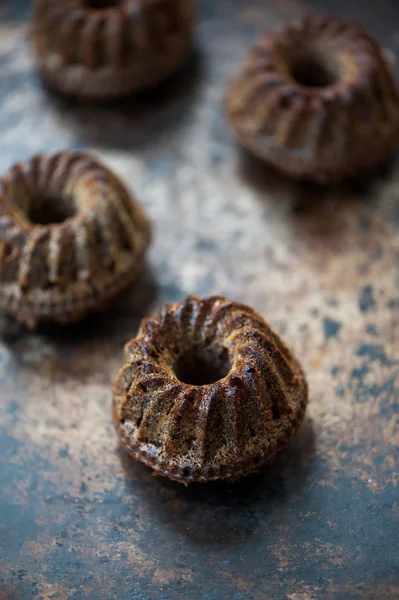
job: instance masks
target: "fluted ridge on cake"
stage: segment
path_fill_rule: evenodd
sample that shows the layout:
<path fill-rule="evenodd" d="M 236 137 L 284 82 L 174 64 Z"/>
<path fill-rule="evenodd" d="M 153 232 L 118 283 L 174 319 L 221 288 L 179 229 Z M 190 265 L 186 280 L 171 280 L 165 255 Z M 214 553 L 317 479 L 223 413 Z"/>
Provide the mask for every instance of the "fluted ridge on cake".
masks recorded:
<path fill-rule="evenodd" d="M 51 156 L 37 155 L 24 164 L 16 164 L 0 181 L 0 307 L 14 313 L 27 311 L 33 318 L 59 315 L 60 319 L 68 312 L 78 312 L 96 304 L 102 296 L 112 295 L 114 290 L 124 286 L 140 267 L 150 239 L 150 226 L 142 210 L 131 198 L 126 189 L 114 175 L 88 154 L 74 151 L 67 151 Z"/>
<path fill-rule="evenodd" d="M 377 44 L 362 27 L 345 23 L 336 18 L 312 17 L 285 27 L 281 32 L 266 34 L 250 51 L 243 67 L 230 86 L 227 101 L 228 117 L 239 140 L 256 154 L 292 175 L 324 179 L 337 179 L 382 161 L 397 145 L 399 137 L 399 97 L 397 85 L 393 78 L 391 69 Z"/>
<path fill-rule="evenodd" d="M 161 473 L 180 481 L 223 479 L 233 479 L 258 469 L 291 439 L 303 417 L 306 404 L 306 382 L 298 363 L 289 350 L 259 315 L 247 306 L 217 296 L 204 300 L 191 296 L 181 305 L 166 305 L 156 317 L 143 322 L 137 338 L 126 345 L 124 366 L 118 375 L 114 390 L 114 420 L 123 444 L 130 453 Z M 195 371 L 202 360 L 224 376 L 210 383 L 188 384 L 181 381 L 179 372 Z"/>
<path fill-rule="evenodd" d="M 114 6 L 101 10 L 94 10 L 83 0 L 36 0 L 33 23 L 33 43 L 41 74 L 50 85 L 63 92 L 94 99 L 101 99 L 134 92 L 156 83 L 178 68 L 188 55 L 193 42 L 195 17 L 191 0 L 144 0 L 140 2 L 122 0 Z"/>

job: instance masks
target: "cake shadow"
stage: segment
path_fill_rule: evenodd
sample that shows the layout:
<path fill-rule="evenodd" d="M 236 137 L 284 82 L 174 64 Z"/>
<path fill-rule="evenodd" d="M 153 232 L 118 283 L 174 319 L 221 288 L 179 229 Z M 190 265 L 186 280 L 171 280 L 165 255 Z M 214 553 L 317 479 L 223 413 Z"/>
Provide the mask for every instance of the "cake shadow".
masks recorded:
<path fill-rule="evenodd" d="M 113 151 L 134 151 L 136 148 L 142 150 L 153 148 L 156 142 L 179 130 L 180 124 L 185 124 L 190 115 L 204 75 L 204 64 L 201 53 L 196 48 L 184 65 L 167 79 L 152 88 L 130 96 L 105 102 L 91 102 L 61 95 L 57 92 L 45 86 L 53 105 L 76 132 L 77 145 Z"/>
<path fill-rule="evenodd" d="M 324 234 L 339 229 L 342 224 L 342 217 L 351 212 L 357 212 L 361 206 L 375 204 L 377 200 L 374 193 L 376 186 L 386 181 L 392 180 L 397 163 L 397 157 L 393 157 L 386 163 L 371 173 L 358 178 L 349 179 L 340 183 L 320 184 L 309 181 L 298 181 L 289 178 L 266 164 L 243 148 L 239 148 L 238 155 L 238 175 L 241 180 L 257 192 L 262 201 L 273 203 L 273 209 L 279 208 L 276 204 L 277 200 L 290 220 L 304 223 L 304 233 Z M 305 226 L 311 220 L 314 226 L 309 228 Z"/>
<path fill-rule="evenodd" d="M 180 535 L 191 538 L 201 544 L 222 544 L 234 545 L 243 541 L 261 527 L 265 527 L 271 519 L 283 522 L 286 513 L 292 509 L 294 503 L 301 502 L 306 495 L 316 460 L 315 453 L 315 433 L 312 421 L 306 418 L 291 446 L 277 456 L 273 464 L 265 467 L 258 473 L 243 478 L 236 483 L 216 482 L 203 484 L 195 483 L 185 487 L 181 484 L 159 477 L 153 478 L 150 470 L 121 451 L 121 459 L 123 468 L 127 477 L 127 487 L 136 496 L 140 487 L 150 505 L 161 527 L 176 529 Z"/>
<path fill-rule="evenodd" d="M 106 340 L 113 344 L 122 345 L 137 333 L 142 318 L 150 315 L 159 295 L 157 283 L 153 273 L 150 268 L 144 268 L 137 280 L 112 300 L 102 309 L 89 314 L 83 320 L 67 325 L 49 322 L 40 323 L 35 330 L 29 330 L 25 325 L 2 313 L 0 323 L 0 339 L 15 356 L 18 363 L 23 353 L 24 344 L 37 337 L 50 341 L 60 351 L 78 347 L 83 344 L 92 342 L 98 339 L 102 341 Z"/>

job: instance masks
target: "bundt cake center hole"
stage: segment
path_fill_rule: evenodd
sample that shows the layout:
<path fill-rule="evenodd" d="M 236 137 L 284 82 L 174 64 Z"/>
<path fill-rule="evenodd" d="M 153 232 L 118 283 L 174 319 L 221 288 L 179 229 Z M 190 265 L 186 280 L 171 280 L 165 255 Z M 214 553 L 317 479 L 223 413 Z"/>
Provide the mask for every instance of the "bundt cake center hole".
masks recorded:
<path fill-rule="evenodd" d="M 291 68 L 291 74 L 294 80 L 300 85 L 304 87 L 317 88 L 322 88 L 330 86 L 336 83 L 338 79 L 338 74 L 323 56 L 309 54 L 297 58 L 294 62 Z"/>
<path fill-rule="evenodd" d="M 219 351 L 194 348 L 191 350 L 187 351 L 179 356 L 175 369 L 175 373 L 178 379 L 183 383 L 196 386 L 208 385 L 214 383 L 226 377 L 231 368 L 231 364 L 227 350 L 223 348 Z"/>
<path fill-rule="evenodd" d="M 84 5 L 85 3 L 86 8 L 97 10 L 105 9 L 115 7 L 120 5 L 122 1 L 123 0 L 84 0 Z"/>
<path fill-rule="evenodd" d="M 31 204 L 28 214 L 29 221 L 33 224 L 41 225 L 58 224 L 63 222 L 72 217 L 76 214 L 76 208 L 72 200 L 60 197 L 60 198 L 48 196 L 42 196 L 35 198 Z"/>

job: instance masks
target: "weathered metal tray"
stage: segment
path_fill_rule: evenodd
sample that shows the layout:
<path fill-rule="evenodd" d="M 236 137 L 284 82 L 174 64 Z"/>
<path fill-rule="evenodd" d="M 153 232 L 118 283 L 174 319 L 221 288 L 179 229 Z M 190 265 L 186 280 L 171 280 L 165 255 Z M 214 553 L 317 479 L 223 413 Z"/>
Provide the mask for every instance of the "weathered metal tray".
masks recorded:
<path fill-rule="evenodd" d="M 74 146 L 91 148 L 124 178 L 145 205 L 156 230 L 147 270 L 138 285 L 107 311 L 71 328 L 49 327 L 31 334 L 3 318 L 0 362 L 0 599 L 23 599 L 240 600 L 393 599 L 399 597 L 398 397 L 399 393 L 399 232 L 398 165 L 392 164 L 370 181 L 327 189 L 290 183 L 237 151 L 224 121 L 222 103 L 224 87 L 247 47 L 262 30 L 312 10 L 335 13 L 364 23 L 394 55 L 398 47 L 399 5 L 393 1 L 202 0 L 198 58 L 154 95 L 106 107 L 78 106 L 45 92 L 37 80 L 27 41 L 28 1 L 2 0 L 0 10 L 0 170 L 34 153 Z M 157 478 L 119 452 L 110 418 L 111 386 L 121 360 L 123 343 L 136 333 L 140 317 L 153 313 L 164 300 L 179 300 L 192 291 L 200 295 L 222 293 L 255 306 L 282 333 L 301 358 L 310 378 L 311 401 L 306 420 L 291 448 L 284 452 L 273 466 L 234 485 L 183 486 Z"/>

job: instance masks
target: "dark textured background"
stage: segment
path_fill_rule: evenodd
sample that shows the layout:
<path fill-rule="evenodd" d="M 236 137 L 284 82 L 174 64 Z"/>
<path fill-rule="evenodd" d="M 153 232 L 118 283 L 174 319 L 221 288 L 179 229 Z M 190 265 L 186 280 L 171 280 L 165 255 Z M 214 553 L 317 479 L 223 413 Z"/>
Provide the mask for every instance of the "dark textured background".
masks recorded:
<path fill-rule="evenodd" d="M 67 329 L 56 327 L 29 334 L 3 318 L 0 351 L 0 599 L 239 600 L 395 599 L 399 597 L 398 395 L 399 391 L 399 234 L 398 165 L 393 163 L 369 182 L 326 190 L 287 182 L 236 151 L 222 116 L 223 89 L 246 49 L 260 31 L 314 9 L 360 20 L 381 40 L 393 60 L 399 46 L 399 9 L 397 1 L 201 0 L 200 53 L 184 72 L 156 94 L 108 108 L 72 105 L 45 92 L 36 79 L 27 43 L 28 3 L 2 0 L 0 10 L 0 170 L 37 152 L 72 146 L 91 147 L 125 179 L 145 205 L 156 229 L 147 271 L 137 286 L 108 311 Z M 110 417 L 111 385 L 121 361 L 123 343 L 136 333 L 140 317 L 154 312 L 164 300 L 178 300 L 192 292 L 204 295 L 222 293 L 248 303 L 265 315 L 295 349 L 309 374 L 311 397 L 308 415 L 292 447 L 281 455 L 274 466 L 235 485 L 182 486 L 157 478 L 119 453 Z"/>

